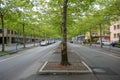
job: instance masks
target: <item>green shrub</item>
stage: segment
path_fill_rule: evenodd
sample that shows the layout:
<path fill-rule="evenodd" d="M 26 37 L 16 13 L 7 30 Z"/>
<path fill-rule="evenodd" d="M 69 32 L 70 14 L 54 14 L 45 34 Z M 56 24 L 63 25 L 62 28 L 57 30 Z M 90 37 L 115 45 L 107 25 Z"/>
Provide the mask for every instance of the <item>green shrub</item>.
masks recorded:
<path fill-rule="evenodd" d="M 10 54 L 12 52 L 10 51 L 0 51 L 0 54 Z"/>
<path fill-rule="evenodd" d="M 118 42 L 117 45 L 120 45 L 120 42 Z"/>

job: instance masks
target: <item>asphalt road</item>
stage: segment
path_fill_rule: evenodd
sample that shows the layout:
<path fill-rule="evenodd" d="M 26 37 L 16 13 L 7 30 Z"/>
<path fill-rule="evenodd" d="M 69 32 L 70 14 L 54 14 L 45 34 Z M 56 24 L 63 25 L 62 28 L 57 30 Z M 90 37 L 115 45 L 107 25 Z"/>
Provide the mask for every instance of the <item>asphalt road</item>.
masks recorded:
<path fill-rule="evenodd" d="M 116 55 L 115 56 L 112 52 L 95 48 L 92 48 L 85 46 L 73 44 L 68 44 L 68 45 L 73 52 L 82 60 L 87 63 L 87 64 L 93 71 L 94 72 L 90 74 L 72 75 L 37 75 L 37 72 L 44 62 L 50 59 L 51 55 L 53 56 L 54 49 L 58 46 L 59 43 L 55 43 L 55 44 L 47 46 L 40 47 L 36 47 L 31 49 L 19 52 L 16 54 L 5 57 L 4 55 L 1 59 L 0 57 L 0 80 L 120 80 L 120 57 Z M 76 57 L 71 57 L 71 59 L 74 59 Z M 54 59 L 57 59 L 57 57 L 54 57 Z"/>
<path fill-rule="evenodd" d="M 81 57 L 80 58 L 84 61 L 90 66 L 93 71 L 93 73 L 97 80 L 120 80 L 120 57 L 118 55 L 114 55 L 114 54 L 113 52 L 104 50 L 105 49 L 91 48 L 86 46 L 71 44 L 73 45 L 71 45 L 74 51 L 74 53 L 75 51 L 77 55 Z"/>
<path fill-rule="evenodd" d="M 46 58 L 44 58 L 49 56 L 50 53 L 51 55 L 51 50 L 52 52 L 57 44 L 58 46 L 58 43 L 55 43 L 55 44 L 47 46 L 42 46 L 41 48 L 41 46 L 30 49 L 23 51 L 19 52 L 16 54 L 4 56 L 0 58 L 0 80 L 22 80 L 22 78 L 24 78 L 31 75 L 31 74 L 35 74 L 40 66 L 42 65 L 42 62 L 44 62 Z"/>

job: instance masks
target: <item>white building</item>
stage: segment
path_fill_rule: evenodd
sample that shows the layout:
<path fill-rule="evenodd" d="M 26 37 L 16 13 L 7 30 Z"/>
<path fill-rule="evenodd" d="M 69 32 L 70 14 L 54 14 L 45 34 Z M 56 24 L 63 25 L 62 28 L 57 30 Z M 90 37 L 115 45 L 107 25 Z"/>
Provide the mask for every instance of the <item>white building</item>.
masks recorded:
<path fill-rule="evenodd" d="M 118 21 L 110 23 L 112 24 L 110 27 L 110 34 L 111 32 L 110 37 L 111 42 L 116 41 L 118 41 L 120 38 L 120 21 Z"/>

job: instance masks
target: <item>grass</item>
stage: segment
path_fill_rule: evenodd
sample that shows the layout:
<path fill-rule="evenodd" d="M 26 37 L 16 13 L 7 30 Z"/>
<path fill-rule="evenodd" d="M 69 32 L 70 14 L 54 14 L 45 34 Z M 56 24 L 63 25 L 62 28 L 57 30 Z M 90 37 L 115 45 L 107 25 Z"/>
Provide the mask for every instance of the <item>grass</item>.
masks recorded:
<path fill-rule="evenodd" d="M 120 42 L 118 42 L 117 45 L 120 45 Z"/>
<path fill-rule="evenodd" d="M 120 42 L 118 42 L 117 44 L 117 48 L 118 46 L 120 49 Z"/>
<path fill-rule="evenodd" d="M 0 51 L 0 54 L 10 54 L 12 52 L 10 51 Z"/>

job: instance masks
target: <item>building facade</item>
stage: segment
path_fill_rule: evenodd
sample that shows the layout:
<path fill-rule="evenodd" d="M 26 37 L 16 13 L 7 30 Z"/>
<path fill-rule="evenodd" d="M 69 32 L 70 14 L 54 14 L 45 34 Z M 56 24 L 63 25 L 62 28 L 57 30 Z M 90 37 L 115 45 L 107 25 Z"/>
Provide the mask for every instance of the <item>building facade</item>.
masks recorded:
<path fill-rule="evenodd" d="M 110 41 L 110 31 L 109 27 L 106 26 L 105 28 L 102 28 L 102 33 L 101 31 L 102 35 L 102 40 L 105 41 Z M 93 39 L 91 40 L 95 42 L 100 40 L 100 30 L 98 29 L 94 30 L 91 31 L 91 37 Z M 87 39 L 85 40 L 90 39 L 90 32 L 86 32 L 85 39 Z"/>
<path fill-rule="evenodd" d="M 120 40 L 120 21 L 115 21 L 117 22 L 112 22 L 110 28 L 110 34 L 111 32 L 110 37 L 111 42 L 117 41 Z"/>
<path fill-rule="evenodd" d="M 23 43 L 23 34 L 22 33 L 18 33 L 15 31 L 7 29 L 4 29 L 4 40 L 5 44 L 17 43 L 20 42 L 18 43 Z M 27 36 L 26 34 L 26 42 L 34 42 L 36 39 L 36 41 L 40 38 L 36 37 L 32 36 L 34 35 L 29 35 Z M 0 29 L 0 45 L 2 42 L 2 29 Z"/>

